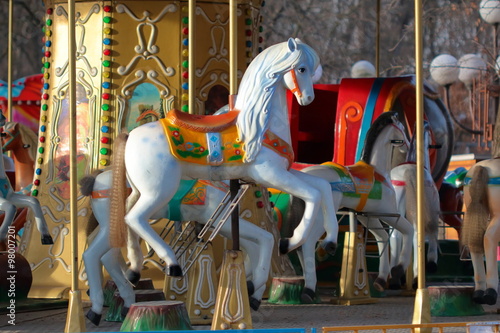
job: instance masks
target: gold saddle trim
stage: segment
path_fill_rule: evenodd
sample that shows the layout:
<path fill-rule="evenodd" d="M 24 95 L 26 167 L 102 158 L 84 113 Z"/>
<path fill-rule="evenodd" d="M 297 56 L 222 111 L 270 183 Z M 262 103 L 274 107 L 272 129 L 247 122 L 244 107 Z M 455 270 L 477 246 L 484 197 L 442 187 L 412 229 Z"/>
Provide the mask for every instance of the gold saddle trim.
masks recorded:
<path fill-rule="evenodd" d="M 167 114 L 165 118 L 173 125 L 198 132 L 206 133 L 213 132 L 220 132 L 236 124 L 236 122 L 239 111 L 230 111 L 224 114 L 216 115 L 199 115 L 191 114 L 174 109 L 172 109 Z"/>

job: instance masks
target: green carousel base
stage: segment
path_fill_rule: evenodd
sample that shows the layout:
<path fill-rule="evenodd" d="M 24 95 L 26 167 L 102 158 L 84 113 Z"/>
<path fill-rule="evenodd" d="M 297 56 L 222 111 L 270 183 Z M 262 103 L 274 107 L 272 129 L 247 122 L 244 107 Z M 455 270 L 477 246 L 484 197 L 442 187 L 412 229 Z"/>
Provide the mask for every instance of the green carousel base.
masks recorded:
<path fill-rule="evenodd" d="M 428 289 L 430 301 L 430 306 L 431 316 L 439 317 L 440 316 L 473 316 L 486 314 L 482 306 L 473 302 L 472 298 L 474 287 L 470 286 L 429 286 Z"/>

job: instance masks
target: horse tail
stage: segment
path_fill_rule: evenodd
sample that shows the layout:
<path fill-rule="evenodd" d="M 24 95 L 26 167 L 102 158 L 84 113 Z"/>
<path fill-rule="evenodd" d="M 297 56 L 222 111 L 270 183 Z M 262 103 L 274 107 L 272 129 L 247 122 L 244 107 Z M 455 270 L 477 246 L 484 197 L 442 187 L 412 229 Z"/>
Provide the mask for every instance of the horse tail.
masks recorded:
<path fill-rule="evenodd" d="M 466 207 L 466 211 L 464 216 L 462 234 L 462 244 L 468 246 L 470 251 L 474 253 L 484 253 L 483 243 L 485 234 L 489 219 L 489 213 L 487 189 L 489 178 L 487 170 L 481 166 L 475 166 L 471 174 L 471 181 L 469 187 L 469 192 L 471 200 L 470 204 Z"/>
<path fill-rule="evenodd" d="M 126 184 L 125 151 L 125 145 L 128 138 L 128 133 L 122 133 L 115 139 L 114 152 L 114 157 L 112 167 L 112 183 L 110 195 L 110 243 L 112 247 L 124 247 L 126 244 L 126 237 L 127 229 L 125 223 L 125 202 L 127 197 Z"/>
<path fill-rule="evenodd" d="M 97 175 L 98 175 L 103 172 L 101 171 L 103 170 L 97 170 L 93 172 L 92 173 L 92 174 L 82 177 L 79 181 L 80 188 L 80 192 L 85 196 L 91 196 L 96 179 Z"/>
<path fill-rule="evenodd" d="M 85 196 L 91 196 L 92 194 L 97 175 L 101 174 L 103 170 L 96 170 L 89 175 L 82 177 L 79 181 L 80 188 L 80 192 Z M 98 222 L 93 212 L 89 217 L 85 230 L 85 234 L 88 238 L 92 233 L 98 226 Z"/>

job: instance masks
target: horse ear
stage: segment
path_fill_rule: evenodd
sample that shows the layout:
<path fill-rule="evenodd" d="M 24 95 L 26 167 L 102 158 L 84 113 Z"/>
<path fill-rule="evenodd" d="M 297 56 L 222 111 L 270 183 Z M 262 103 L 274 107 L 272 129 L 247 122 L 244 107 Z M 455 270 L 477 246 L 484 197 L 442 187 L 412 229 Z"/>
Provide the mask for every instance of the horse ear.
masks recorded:
<path fill-rule="evenodd" d="M 294 52 L 297 48 L 297 44 L 294 38 L 289 38 L 288 43 L 288 48 L 290 52 Z"/>

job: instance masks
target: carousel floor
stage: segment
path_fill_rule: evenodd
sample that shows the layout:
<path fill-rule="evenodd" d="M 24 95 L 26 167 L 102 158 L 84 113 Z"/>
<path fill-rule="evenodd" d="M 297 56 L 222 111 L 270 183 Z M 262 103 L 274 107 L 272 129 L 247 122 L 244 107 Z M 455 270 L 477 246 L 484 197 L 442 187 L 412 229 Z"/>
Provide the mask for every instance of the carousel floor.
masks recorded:
<path fill-rule="evenodd" d="M 322 303 L 311 305 L 282 305 L 270 304 L 264 301 L 258 311 L 252 311 L 252 323 L 254 329 L 299 328 L 305 328 L 309 333 L 313 327 L 320 333 L 322 327 L 362 325 L 411 324 L 414 306 L 414 296 L 403 296 L 400 291 L 386 291 L 384 297 L 375 298 L 375 303 L 358 305 L 335 305 L 330 302 L 334 297 L 331 289 L 320 288 Z M 15 326 L 7 323 L 8 318 L 5 313 L 0 316 L 0 332 L 63 332 L 66 324 L 67 306 L 56 309 L 41 309 L 29 311 L 20 311 L 16 313 Z M 500 316 L 499 312 L 500 305 L 500 299 L 496 306 L 483 305 L 484 311 L 483 315 L 460 317 L 431 317 L 432 323 L 469 322 L 500 322 Z M 86 331 L 91 332 L 116 332 L 120 330 L 121 323 L 113 322 L 107 322 L 103 320 L 98 328 L 86 320 Z M 194 330 L 209 330 L 211 326 L 194 326 Z M 463 328 L 455 328 L 454 332 L 466 332 Z M 88 303 L 84 303 L 84 312 L 88 309 Z M 401 330 L 401 332 L 408 332 L 408 330 Z"/>

